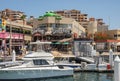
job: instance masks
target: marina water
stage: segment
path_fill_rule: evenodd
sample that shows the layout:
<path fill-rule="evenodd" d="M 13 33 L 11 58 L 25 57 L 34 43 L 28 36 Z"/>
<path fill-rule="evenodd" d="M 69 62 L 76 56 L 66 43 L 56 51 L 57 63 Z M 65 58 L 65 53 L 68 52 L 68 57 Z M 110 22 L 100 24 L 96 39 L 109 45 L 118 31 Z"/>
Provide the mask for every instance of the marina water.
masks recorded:
<path fill-rule="evenodd" d="M 15 80 L 18 81 L 114 81 L 114 77 L 113 79 L 114 74 L 112 73 L 97 73 L 93 72 L 89 73 L 88 72 L 84 73 L 85 72 L 81 72 L 77 73 L 74 73 L 74 76 L 72 77 L 68 77 L 54 78 L 40 79 L 36 79 L 22 80 Z"/>

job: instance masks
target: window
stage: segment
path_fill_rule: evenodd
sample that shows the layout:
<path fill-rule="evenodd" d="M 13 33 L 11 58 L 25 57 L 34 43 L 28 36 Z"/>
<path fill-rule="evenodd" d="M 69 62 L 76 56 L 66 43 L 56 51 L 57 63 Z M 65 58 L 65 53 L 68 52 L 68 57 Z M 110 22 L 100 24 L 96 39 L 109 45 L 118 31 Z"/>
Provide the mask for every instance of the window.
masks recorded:
<path fill-rule="evenodd" d="M 115 37 L 117 37 L 116 33 L 114 36 Z"/>
<path fill-rule="evenodd" d="M 39 24 L 39 28 L 42 29 L 46 29 L 47 28 L 47 24 Z"/>
<path fill-rule="evenodd" d="M 42 59 L 36 59 L 38 60 L 33 60 L 34 65 L 49 65 L 49 64 L 46 60 Z"/>
<path fill-rule="evenodd" d="M 120 37 L 120 34 L 118 34 L 118 37 Z"/>
<path fill-rule="evenodd" d="M 10 32 L 10 27 L 8 26 L 6 26 L 6 32 Z"/>

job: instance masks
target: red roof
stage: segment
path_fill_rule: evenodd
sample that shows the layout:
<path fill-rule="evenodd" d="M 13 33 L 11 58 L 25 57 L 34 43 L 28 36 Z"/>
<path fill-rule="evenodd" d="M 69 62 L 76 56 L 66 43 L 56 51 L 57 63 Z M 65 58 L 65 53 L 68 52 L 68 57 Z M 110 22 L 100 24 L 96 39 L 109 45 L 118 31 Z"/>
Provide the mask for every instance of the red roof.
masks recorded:
<path fill-rule="evenodd" d="M 94 42 L 120 42 L 120 40 L 97 40 Z"/>

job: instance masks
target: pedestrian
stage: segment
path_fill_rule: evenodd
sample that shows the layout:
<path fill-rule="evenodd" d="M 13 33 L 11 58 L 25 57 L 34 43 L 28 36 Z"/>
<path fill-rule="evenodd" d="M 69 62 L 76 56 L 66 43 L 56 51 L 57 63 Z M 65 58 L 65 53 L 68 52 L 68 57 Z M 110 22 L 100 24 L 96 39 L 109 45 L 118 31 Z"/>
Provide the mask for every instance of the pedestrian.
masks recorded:
<path fill-rule="evenodd" d="M 0 58 L 3 54 L 3 52 L 1 46 L 0 49 Z"/>

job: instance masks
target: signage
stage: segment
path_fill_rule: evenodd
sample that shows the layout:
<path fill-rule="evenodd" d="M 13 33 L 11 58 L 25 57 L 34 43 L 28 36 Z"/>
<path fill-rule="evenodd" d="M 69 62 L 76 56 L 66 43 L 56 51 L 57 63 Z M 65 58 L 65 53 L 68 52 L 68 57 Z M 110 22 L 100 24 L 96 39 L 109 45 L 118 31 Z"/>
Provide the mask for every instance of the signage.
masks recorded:
<path fill-rule="evenodd" d="M 63 28 L 61 29 L 54 29 L 52 32 L 52 34 L 63 33 L 70 34 L 72 32 L 70 31 L 72 30 Z"/>
<path fill-rule="evenodd" d="M 12 34 L 11 37 L 13 39 L 23 39 L 23 34 Z M 10 33 L 2 33 L 1 31 L 0 36 L 0 38 L 10 38 Z"/>
<path fill-rule="evenodd" d="M 35 29 L 37 30 L 33 30 L 32 33 L 33 34 L 38 33 L 38 32 L 42 34 L 44 34 L 44 30 L 43 30 Z"/>

